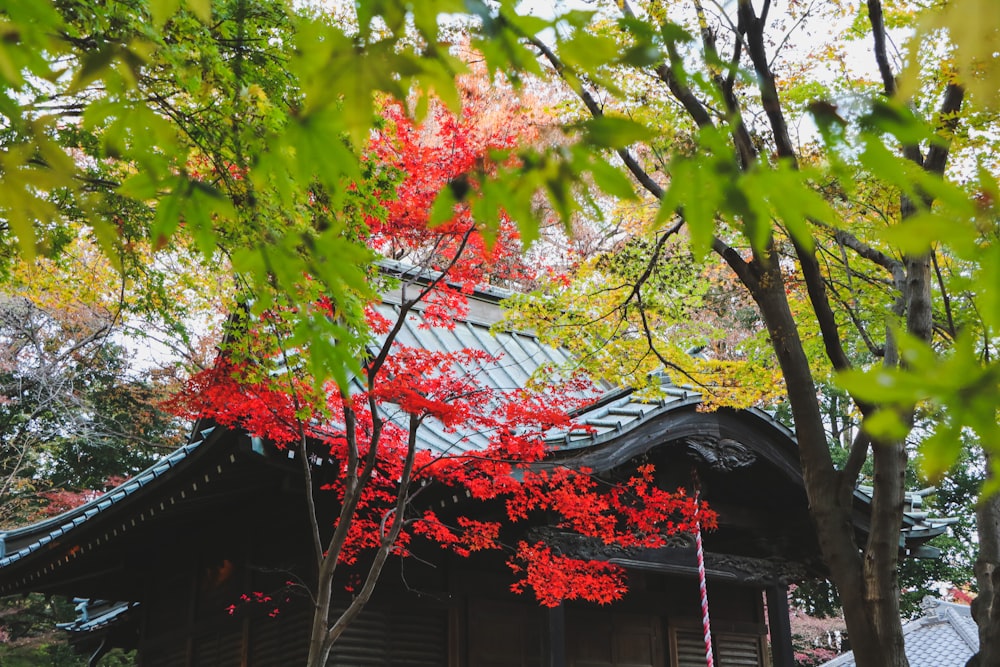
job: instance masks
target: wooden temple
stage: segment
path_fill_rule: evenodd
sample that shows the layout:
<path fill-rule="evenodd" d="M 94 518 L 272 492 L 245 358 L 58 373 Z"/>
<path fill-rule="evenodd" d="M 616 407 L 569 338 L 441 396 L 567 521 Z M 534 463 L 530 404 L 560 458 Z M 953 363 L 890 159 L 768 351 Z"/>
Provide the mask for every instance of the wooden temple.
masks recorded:
<path fill-rule="evenodd" d="M 79 619 L 66 627 L 79 649 L 93 656 L 92 665 L 111 647 L 136 649 L 141 667 L 275 667 L 305 663 L 311 606 L 295 583 L 315 577 L 300 462 L 291 454 L 242 432 L 201 424 L 189 443 L 106 495 L 57 517 L 0 534 L 0 596 L 36 592 L 81 598 Z M 696 667 L 705 663 L 694 541 L 685 536 L 660 549 L 616 549 L 538 524 L 525 529 L 544 537 L 562 553 L 620 564 L 628 571 L 629 591 L 621 601 L 605 606 L 570 603 L 551 609 L 510 591 L 512 578 L 502 555 L 476 554 L 464 559 L 415 543 L 412 557 L 391 561 L 368 605 L 335 648 L 329 664 L 357 666 L 498 667 Z M 688 485 L 695 469 L 703 497 L 719 515 L 719 529 L 703 536 L 716 663 L 721 667 L 793 667 L 786 590 L 789 583 L 823 575 L 793 438 L 786 428 L 762 412 L 751 410 L 698 411 L 699 395 L 667 384 L 654 399 L 623 388 L 606 391 L 578 416 L 590 428 L 551 436 L 551 457 L 609 475 L 651 461 L 665 489 Z M 431 333 L 408 321 L 405 342 L 447 348 L 476 346 L 505 356 L 502 383 L 524 382 L 539 363 L 565 361 L 564 353 L 541 346 L 531 334 L 490 332 L 498 295 L 488 291 L 475 293 L 468 317 L 451 331 Z M 909 554 L 932 555 L 922 544 L 944 529 L 907 514 L 899 548 Z M 430 428 L 421 446 L 441 451 L 475 445 L 475 441 Z M 860 490 L 855 495 L 858 535 L 864 537 L 869 497 Z M 454 504 L 469 500 L 430 492 L 423 502 Z M 319 484 L 331 462 L 318 458 L 312 462 Z"/>

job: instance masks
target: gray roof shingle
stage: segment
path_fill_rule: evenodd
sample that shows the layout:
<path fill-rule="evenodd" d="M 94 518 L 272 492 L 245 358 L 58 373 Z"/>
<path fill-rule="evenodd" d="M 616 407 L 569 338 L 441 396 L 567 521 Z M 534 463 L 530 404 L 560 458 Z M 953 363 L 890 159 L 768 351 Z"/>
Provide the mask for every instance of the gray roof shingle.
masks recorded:
<path fill-rule="evenodd" d="M 928 597 L 920 604 L 925 614 L 903 625 L 905 652 L 911 667 L 964 667 L 971 656 L 977 652 L 979 646 L 978 629 L 968 606 L 951 603 Z M 853 652 L 848 652 L 826 663 L 821 667 L 856 667 Z"/>

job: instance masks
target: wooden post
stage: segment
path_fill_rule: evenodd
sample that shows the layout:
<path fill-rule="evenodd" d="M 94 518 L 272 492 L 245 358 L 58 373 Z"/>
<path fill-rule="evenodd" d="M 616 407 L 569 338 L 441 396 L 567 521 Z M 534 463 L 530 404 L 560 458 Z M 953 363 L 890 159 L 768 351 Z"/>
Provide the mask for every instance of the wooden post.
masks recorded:
<path fill-rule="evenodd" d="M 564 604 L 550 609 L 548 613 L 548 631 L 547 636 L 548 652 L 548 667 L 566 667 L 566 638 L 565 609 Z"/>
<path fill-rule="evenodd" d="M 774 667 L 795 667 L 795 663 L 792 645 L 787 589 L 784 585 L 777 584 L 766 587 L 766 595 L 768 622 L 770 633 L 772 655 Z"/>

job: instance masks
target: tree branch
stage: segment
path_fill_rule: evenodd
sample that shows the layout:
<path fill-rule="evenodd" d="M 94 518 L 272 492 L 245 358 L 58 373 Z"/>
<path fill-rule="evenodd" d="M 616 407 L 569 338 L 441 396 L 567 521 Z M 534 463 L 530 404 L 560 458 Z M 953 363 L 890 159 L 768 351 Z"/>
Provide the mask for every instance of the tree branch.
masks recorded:
<path fill-rule="evenodd" d="M 841 471 L 843 490 L 853 490 L 856 484 L 862 468 L 867 459 L 869 448 L 871 445 L 871 438 L 863 428 L 858 430 L 852 442 L 848 457 L 843 469 Z"/>
<path fill-rule="evenodd" d="M 676 64 L 681 62 L 681 58 L 672 44 L 667 47 L 671 60 L 671 64 L 662 63 L 656 67 L 655 71 L 660 80 L 667 84 L 668 88 L 699 128 L 712 127 L 714 124 L 705 106 L 694 94 L 690 87 L 680 82 L 673 69 Z"/>
<path fill-rule="evenodd" d="M 565 66 L 552 50 L 540 40 L 532 36 L 521 35 L 541 53 L 559 75 L 573 90 L 584 104 L 593 117 L 598 118 L 603 116 L 603 110 L 591 94 L 579 81 L 573 82 L 567 79 Z M 663 197 L 663 188 L 653 180 L 626 148 L 621 148 L 616 151 L 630 172 L 648 192 L 658 199 Z"/>
<path fill-rule="evenodd" d="M 838 230 L 834 232 L 834 237 L 836 241 L 844 246 L 853 250 L 860 256 L 886 269 L 894 276 L 895 276 L 902 270 L 903 266 L 902 262 L 876 249 L 861 241 L 852 234 L 844 230 Z"/>
<path fill-rule="evenodd" d="M 639 295 L 641 288 L 650 278 L 659 260 L 661 252 L 665 246 L 666 242 L 682 228 L 684 223 L 683 219 L 662 233 L 655 246 L 653 252 L 642 273 L 636 280 L 629 295 L 626 298 L 623 303 L 627 303 Z"/>
<path fill-rule="evenodd" d="M 387 559 L 390 554 L 404 524 L 403 515 L 408 498 L 408 487 L 412 476 L 416 450 L 417 434 L 421 421 L 417 415 L 411 414 L 410 419 L 406 456 L 398 487 L 394 509 L 390 511 L 395 517 L 390 530 L 381 536 L 380 544 L 364 583 L 347 608 L 328 630 L 323 642 L 323 662 L 337 640 L 348 626 L 358 615 L 369 600 Z"/>
<path fill-rule="evenodd" d="M 791 160 L 793 164 L 797 164 L 797 157 L 788 130 L 775 83 L 775 78 L 769 64 L 764 39 L 764 28 L 769 7 L 769 2 L 765 3 L 759 19 L 754 13 L 751 0 L 738 0 L 738 26 L 745 36 L 748 52 L 756 73 L 762 106 L 771 127 L 776 150 L 779 157 Z"/>
<path fill-rule="evenodd" d="M 883 84 L 884 95 L 891 98 L 896 92 L 896 80 L 889 62 L 887 51 L 887 41 L 881 0 L 867 0 L 868 11 L 874 40 L 874 53 Z"/>
<path fill-rule="evenodd" d="M 931 258 L 932 262 L 944 306 L 947 324 L 946 329 L 949 335 L 953 340 L 957 334 L 957 330 L 954 319 L 951 304 L 951 299 L 945 284 L 940 266 L 938 261 L 936 252 L 931 252 Z"/>
<path fill-rule="evenodd" d="M 714 237 L 712 245 L 713 251 L 727 263 L 744 285 L 746 285 L 751 293 L 759 287 L 759 278 L 750 263 L 743 259 L 737 251 L 717 237 Z"/>
<path fill-rule="evenodd" d="M 958 115 L 964 100 L 965 88 L 955 83 L 950 83 L 946 89 L 939 112 L 942 119 L 938 129 L 950 134 L 957 127 L 959 119 Z M 924 164 L 924 170 L 942 176 L 947 163 L 951 144 L 951 140 L 944 140 L 933 143 L 928 149 Z"/>
<path fill-rule="evenodd" d="M 724 77 L 717 64 L 721 60 L 717 49 L 715 36 L 709 27 L 700 0 L 694 0 L 695 7 L 706 57 L 713 81 L 724 101 L 733 139 L 740 161 L 740 168 L 747 169 L 755 161 L 757 154 L 746 126 L 743 120 L 739 102 L 734 92 L 732 74 L 738 65 L 742 39 L 737 29 L 732 63 L 728 79 Z"/>

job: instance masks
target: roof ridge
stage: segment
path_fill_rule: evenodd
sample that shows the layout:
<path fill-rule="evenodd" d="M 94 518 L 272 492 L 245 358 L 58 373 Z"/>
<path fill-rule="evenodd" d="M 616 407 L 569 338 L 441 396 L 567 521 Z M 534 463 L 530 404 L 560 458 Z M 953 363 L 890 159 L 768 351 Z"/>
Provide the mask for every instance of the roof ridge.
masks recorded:
<path fill-rule="evenodd" d="M 443 272 L 388 258 L 383 258 L 375 261 L 379 270 L 388 275 L 401 279 L 422 282 L 430 282 L 440 279 L 445 276 Z M 496 303 L 520 293 L 516 291 L 488 284 L 477 284 L 473 287 L 472 294 L 478 298 Z M 448 284 L 453 286 L 458 284 L 451 280 L 446 280 Z"/>
<path fill-rule="evenodd" d="M 971 619 L 971 614 L 967 617 L 963 614 L 961 616 L 958 610 L 951 608 L 944 608 L 943 611 L 947 620 L 959 636 L 969 647 L 975 654 L 979 649 L 979 640 L 978 631 L 974 634 L 970 632 L 966 622 L 962 622 L 965 617 Z"/>

